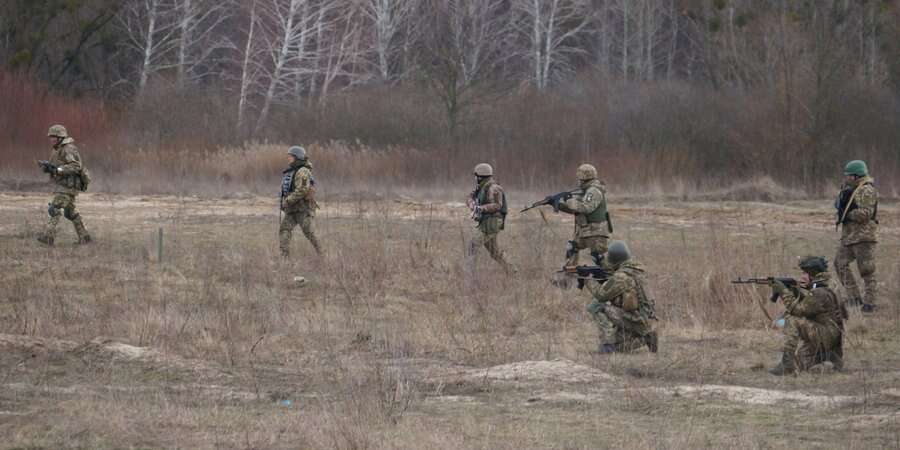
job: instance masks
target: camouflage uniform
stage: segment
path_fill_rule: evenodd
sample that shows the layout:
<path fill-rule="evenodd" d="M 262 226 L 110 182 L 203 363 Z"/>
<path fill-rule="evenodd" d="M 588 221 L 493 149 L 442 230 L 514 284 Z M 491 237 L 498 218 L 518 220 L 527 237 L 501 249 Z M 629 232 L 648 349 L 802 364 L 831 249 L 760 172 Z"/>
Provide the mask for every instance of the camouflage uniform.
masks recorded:
<path fill-rule="evenodd" d="M 844 185 L 837 203 L 842 205 L 841 198 L 847 198 L 846 212 L 839 210 L 839 220 L 842 226 L 842 236 L 835 260 L 835 269 L 842 284 L 852 302 L 859 303 L 862 298 L 854 275 L 850 269 L 850 264 L 855 261 L 865 285 L 864 303 L 871 305 L 876 305 L 877 285 L 875 257 L 878 229 L 877 215 L 878 193 L 871 177 L 866 176 L 858 179 L 855 183 Z"/>
<path fill-rule="evenodd" d="M 82 180 L 81 175 L 83 168 L 82 160 L 72 138 L 67 136 L 63 138 L 52 148 L 49 162 L 60 169 L 49 174 L 55 184 L 54 195 L 48 206 L 49 219 L 44 234 L 39 240 L 48 244 L 53 245 L 57 232 L 57 226 L 62 216 L 71 221 L 77 234 L 79 243 L 86 243 L 92 241 L 76 208 L 76 198 L 82 187 Z"/>
<path fill-rule="evenodd" d="M 471 239 L 467 252 L 467 256 L 470 260 L 470 265 L 477 254 L 478 248 L 482 246 L 487 249 L 491 257 L 497 262 L 509 273 L 516 270 L 505 258 L 504 252 L 500 248 L 498 242 L 498 235 L 505 227 L 505 215 L 504 192 L 502 186 L 494 181 L 492 177 L 485 177 L 479 184 L 477 188 L 467 200 L 467 204 L 474 212 L 476 205 L 480 210 L 473 216 L 478 222 L 477 228 L 479 232 Z"/>
<path fill-rule="evenodd" d="M 836 369 L 841 369 L 843 365 L 843 322 L 846 316 L 846 311 L 843 304 L 830 286 L 830 276 L 826 271 L 813 276 L 809 285 L 797 288 L 796 292 L 788 288 L 780 291 L 785 307 L 785 339 L 783 348 L 782 365 L 783 371 L 790 372 L 807 369 L 824 361 L 831 361 Z"/>
<path fill-rule="evenodd" d="M 283 172 L 283 182 L 282 203 L 281 207 L 284 213 L 279 229 L 279 239 L 281 252 L 284 257 L 289 255 L 293 229 L 299 225 L 303 233 L 313 246 L 317 254 L 321 255 L 322 251 L 313 228 L 313 220 L 318 205 L 314 198 L 315 189 L 312 171 L 312 165 L 306 160 L 295 160 L 288 169 Z"/>
<path fill-rule="evenodd" d="M 590 249 L 591 255 L 596 259 L 607 251 L 609 235 L 606 221 L 607 209 L 605 185 L 597 179 L 581 181 L 581 193 L 575 195 L 560 206 L 560 210 L 575 215 L 575 228 L 573 240 L 568 243 L 566 266 L 577 266 L 581 249 Z"/>
<path fill-rule="evenodd" d="M 613 275 L 604 283 L 591 280 L 587 281 L 586 285 L 594 298 L 588 308 L 599 330 L 601 346 L 612 346 L 618 351 L 631 351 L 645 344 L 649 345 L 648 340 L 652 334 L 654 341 L 651 350 L 655 352 L 655 335 L 651 321 L 655 319 L 655 304 L 653 299 L 649 297 L 645 286 L 644 271 L 641 264 L 635 261 L 629 260 L 615 266 L 608 266 Z"/>

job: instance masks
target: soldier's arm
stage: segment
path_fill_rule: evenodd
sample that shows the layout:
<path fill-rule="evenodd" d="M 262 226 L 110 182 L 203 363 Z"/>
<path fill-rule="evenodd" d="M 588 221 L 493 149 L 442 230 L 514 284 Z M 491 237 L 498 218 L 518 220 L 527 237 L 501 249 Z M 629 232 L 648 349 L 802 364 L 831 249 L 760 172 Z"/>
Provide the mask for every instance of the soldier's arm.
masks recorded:
<path fill-rule="evenodd" d="M 58 168 L 58 173 L 61 175 L 67 175 L 80 173 L 82 169 L 82 165 L 78 151 L 68 144 L 64 150 L 62 157 L 63 163 Z"/>
<path fill-rule="evenodd" d="M 580 214 L 588 214 L 596 210 L 605 200 L 605 194 L 600 190 L 596 188 L 589 188 L 585 194 L 585 195 L 580 198 L 572 197 L 565 202 L 565 207 L 573 213 Z"/>
<path fill-rule="evenodd" d="M 828 305 L 828 298 L 823 298 L 823 295 L 818 295 L 813 291 L 799 288 L 796 296 L 790 289 L 785 290 L 782 296 L 786 312 L 792 315 L 802 317 L 812 317 L 827 311 Z"/>
<path fill-rule="evenodd" d="M 626 292 L 631 281 L 628 276 L 620 273 L 616 273 L 608 280 L 604 284 L 591 280 L 587 281 L 586 286 L 597 301 L 601 303 L 611 301 L 619 297 Z"/>
<path fill-rule="evenodd" d="M 294 187 L 291 193 L 284 200 L 286 204 L 291 205 L 298 203 L 307 197 L 311 187 L 311 182 L 310 171 L 302 169 L 297 171 L 294 181 Z"/>
<path fill-rule="evenodd" d="M 502 192 L 498 185 L 491 185 L 486 196 L 485 204 L 481 205 L 482 211 L 489 214 L 498 212 L 502 207 Z"/>
<path fill-rule="evenodd" d="M 854 200 L 857 206 L 857 208 L 847 213 L 847 219 L 853 222 L 862 224 L 870 221 L 874 213 L 876 202 L 877 204 L 877 193 L 872 186 L 867 185 L 862 187 L 861 187 Z"/>

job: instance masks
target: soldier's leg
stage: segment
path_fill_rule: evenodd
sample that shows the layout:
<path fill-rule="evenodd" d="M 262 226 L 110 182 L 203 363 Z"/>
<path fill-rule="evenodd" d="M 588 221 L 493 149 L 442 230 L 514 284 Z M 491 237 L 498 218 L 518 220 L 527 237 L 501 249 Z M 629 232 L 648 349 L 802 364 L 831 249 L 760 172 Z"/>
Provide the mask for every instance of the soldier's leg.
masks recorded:
<path fill-rule="evenodd" d="M 876 243 L 861 243 L 853 245 L 853 252 L 857 262 L 857 266 L 864 283 L 864 291 L 865 291 L 864 304 L 875 306 L 877 298 L 878 284 L 876 276 L 875 249 Z"/>
<path fill-rule="evenodd" d="M 778 366 L 769 371 L 776 375 L 792 374 L 797 372 L 797 354 L 802 342 L 800 327 L 798 322 L 803 319 L 791 316 L 785 317 L 784 338 L 781 361 Z"/>
<path fill-rule="evenodd" d="M 282 219 L 279 229 L 279 244 L 282 256 L 288 256 L 290 252 L 290 245 L 292 237 L 292 230 L 297 224 L 295 214 L 291 214 L 285 213 Z"/>
<path fill-rule="evenodd" d="M 91 238 L 84 225 L 82 219 L 75 206 L 75 199 L 73 196 L 64 209 L 64 217 L 72 222 L 76 233 L 78 237 L 78 242 L 83 244 L 91 242 Z"/>
<path fill-rule="evenodd" d="M 634 351 L 646 345 L 651 352 L 656 353 L 658 344 L 658 338 L 657 334 L 649 323 L 643 320 L 630 320 L 626 317 L 623 323 L 623 331 L 627 339 L 627 351 Z"/>
<path fill-rule="evenodd" d="M 591 315 L 598 329 L 600 342 L 601 346 L 608 345 L 616 347 L 617 349 L 621 347 L 623 334 L 622 332 L 623 324 L 623 313 L 621 309 L 613 306 L 606 306 L 601 310 Z"/>
<path fill-rule="evenodd" d="M 592 259 L 595 264 L 599 263 L 601 257 L 607 252 L 608 248 L 608 238 L 603 236 L 597 236 L 599 237 L 590 238 L 588 243 L 588 247 L 590 250 Z"/>
<path fill-rule="evenodd" d="M 566 257 L 565 266 L 577 266 L 579 261 L 579 253 L 584 247 L 580 245 L 581 243 L 579 239 L 575 239 L 567 241 L 566 246 L 566 250 L 565 255 Z"/>
<path fill-rule="evenodd" d="M 65 206 L 68 204 L 68 200 L 64 194 L 55 194 L 48 205 L 48 211 L 49 219 L 42 236 L 37 237 L 39 241 L 49 245 L 53 245 L 56 237 L 58 223 L 63 214 Z"/>
<path fill-rule="evenodd" d="M 312 245 L 318 255 L 322 255 L 321 247 L 315 233 L 312 216 L 308 214 L 304 214 L 299 222 L 304 235 L 309 241 Z"/>
<path fill-rule="evenodd" d="M 515 272 L 515 268 L 506 260 L 504 252 L 499 248 L 498 237 L 499 233 L 488 234 L 483 235 L 483 245 L 488 251 L 492 258 L 502 266 L 507 273 Z"/>
<path fill-rule="evenodd" d="M 834 262 L 835 266 L 835 270 L 838 276 L 840 282 L 844 287 L 847 293 L 848 301 L 851 305 L 858 305 L 861 299 L 859 289 L 855 277 L 850 268 L 850 264 L 855 258 L 853 250 L 849 246 L 839 245 L 839 247 Z"/>

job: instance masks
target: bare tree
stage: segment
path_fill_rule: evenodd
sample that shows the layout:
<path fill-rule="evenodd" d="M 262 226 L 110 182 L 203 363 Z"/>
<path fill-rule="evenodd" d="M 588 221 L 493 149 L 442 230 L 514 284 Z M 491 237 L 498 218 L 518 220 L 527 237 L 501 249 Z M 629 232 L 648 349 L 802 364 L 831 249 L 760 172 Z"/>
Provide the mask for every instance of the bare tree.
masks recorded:
<path fill-rule="evenodd" d="M 388 81 L 393 79 L 398 75 L 399 57 L 404 51 L 403 43 L 398 41 L 412 33 L 415 28 L 415 21 L 413 15 L 421 0 L 363 0 L 362 5 L 362 12 L 370 24 L 372 48 L 375 58 L 376 70 L 381 80 Z"/>
<path fill-rule="evenodd" d="M 419 18 L 424 22 L 421 44 L 420 68 L 426 80 L 443 104 L 447 117 L 449 135 L 454 140 L 457 136 L 457 130 L 462 112 L 480 97 L 475 89 L 497 79 L 496 75 L 511 51 L 510 39 L 512 28 L 504 0 L 424 0 L 420 6 Z M 486 95 L 490 89 L 477 90 Z"/>
<path fill-rule="evenodd" d="M 210 59 L 218 50 L 235 48 L 227 34 L 223 33 L 222 27 L 231 16 L 233 5 L 232 1 L 212 0 L 177 0 L 175 11 L 178 31 L 177 42 L 177 74 L 176 83 L 179 88 L 183 88 L 186 82 L 200 79 L 210 74 L 211 68 Z"/>
<path fill-rule="evenodd" d="M 252 0 L 250 7 L 247 34 L 240 65 L 241 69 L 240 76 L 240 85 L 238 101 L 237 122 L 237 132 L 243 137 L 245 132 L 246 114 L 252 89 L 257 83 L 260 71 L 257 62 L 260 58 L 261 51 L 257 35 L 258 12 L 257 5 L 257 0 Z"/>
<path fill-rule="evenodd" d="M 142 101 L 144 91 L 150 76 L 162 70 L 173 67 L 172 54 L 177 44 L 176 34 L 178 30 L 174 15 L 175 5 L 172 0 L 128 0 L 117 16 L 119 24 L 128 38 L 125 44 L 128 48 L 137 53 L 140 59 L 136 97 L 138 102 Z"/>
<path fill-rule="evenodd" d="M 587 30 L 592 21 L 592 8 L 588 0 L 514 0 L 514 8 L 519 16 L 515 26 L 529 42 L 529 50 L 524 54 L 531 67 L 531 75 L 528 77 L 538 89 L 544 90 L 556 75 L 572 71 L 571 57 L 586 52 L 585 48 L 577 39 Z"/>

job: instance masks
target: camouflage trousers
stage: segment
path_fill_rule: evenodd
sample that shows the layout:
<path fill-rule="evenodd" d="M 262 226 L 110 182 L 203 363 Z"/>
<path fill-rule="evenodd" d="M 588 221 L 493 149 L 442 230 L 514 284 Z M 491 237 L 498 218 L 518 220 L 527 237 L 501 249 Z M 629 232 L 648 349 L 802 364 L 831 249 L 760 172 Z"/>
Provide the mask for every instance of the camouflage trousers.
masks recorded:
<path fill-rule="evenodd" d="M 644 345 L 644 337 L 653 330 L 651 324 L 646 320 L 634 314 L 628 313 L 616 306 L 607 305 L 596 313 L 592 313 L 592 317 L 599 331 L 600 345 L 609 344 L 615 346 L 618 351 L 634 351 Z"/>
<path fill-rule="evenodd" d="M 591 237 L 577 238 L 568 242 L 567 249 L 565 266 L 577 266 L 579 263 L 579 255 L 582 250 L 589 249 L 592 257 L 596 258 L 606 253 L 608 248 L 608 237 L 604 236 L 595 236 Z"/>
<path fill-rule="evenodd" d="M 785 357 L 793 360 L 793 365 L 800 370 L 805 370 L 813 366 L 826 361 L 832 361 L 836 368 L 840 369 L 842 365 L 842 332 L 837 324 L 830 325 L 817 323 L 802 317 L 787 316 L 785 320 L 783 353 Z"/>
<path fill-rule="evenodd" d="M 80 243 L 88 241 L 90 237 L 76 208 L 75 201 L 75 195 L 62 193 L 56 193 L 48 205 L 48 213 L 50 217 L 45 230 L 45 236 L 52 241 L 56 237 L 58 225 L 61 217 L 64 217 L 72 222 Z"/>
<path fill-rule="evenodd" d="M 279 243 L 281 252 L 283 256 L 288 256 L 290 252 L 290 245 L 292 238 L 293 229 L 299 225 L 304 235 L 310 242 L 314 248 L 317 254 L 322 255 L 321 247 L 315 233 L 313 225 L 313 217 L 309 212 L 301 211 L 302 212 L 285 213 L 282 219 L 279 229 Z"/>
<path fill-rule="evenodd" d="M 876 242 L 865 242 L 849 245 L 840 245 L 835 258 L 835 269 L 841 283 L 847 291 L 848 298 L 855 302 L 862 299 L 856 278 L 850 268 L 850 264 L 855 261 L 860 274 L 865 284 L 865 303 L 876 304 L 877 291 L 878 285 L 876 274 L 875 256 Z"/>
<path fill-rule="evenodd" d="M 502 266 L 505 271 L 510 272 L 515 272 L 514 266 L 507 261 L 504 252 L 499 248 L 498 239 L 499 232 L 489 233 L 485 233 L 479 230 L 475 234 L 470 241 L 467 249 L 466 260 L 467 271 L 474 271 L 475 262 L 477 258 L 480 247 L 484 247 L 493 259 Z"/>

